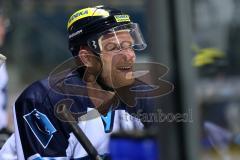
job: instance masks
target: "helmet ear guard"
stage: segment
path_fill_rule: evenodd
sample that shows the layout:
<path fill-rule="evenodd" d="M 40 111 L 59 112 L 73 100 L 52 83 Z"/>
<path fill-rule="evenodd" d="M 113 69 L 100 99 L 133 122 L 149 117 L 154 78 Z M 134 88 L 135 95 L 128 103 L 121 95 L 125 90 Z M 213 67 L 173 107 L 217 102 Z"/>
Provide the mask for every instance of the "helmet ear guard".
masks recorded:
<path fill-rule="evenodd" d="M 95 38 L 91 38 L 93 39 L 89 39 L 87 43 L 85 42 L 69 43 L 69 49 L 71 52 L 73 56 L 77 56 L 79 51 L 82 45 L 83 46 L 88 46 L 92 52 L 96 55 L 99 55 L 100 51 L 100 47 L 97 39 Z"/>
<path fill-rule="evenodd" d="M 99 44 L 98 39 L 97 37 L 93 38 L 92 39 L 90 38 L 87 43 L 90 48 L 94 53 L 98 55 L 100 52 L 100 48 Z"/>

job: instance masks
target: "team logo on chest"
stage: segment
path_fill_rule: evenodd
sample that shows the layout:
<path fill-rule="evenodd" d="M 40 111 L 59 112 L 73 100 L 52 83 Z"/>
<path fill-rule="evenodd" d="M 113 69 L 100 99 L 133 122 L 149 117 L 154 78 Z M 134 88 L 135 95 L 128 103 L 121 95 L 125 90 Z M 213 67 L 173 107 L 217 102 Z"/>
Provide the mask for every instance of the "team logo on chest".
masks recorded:
<path fill-rule="evenodd" d="M 56 131 L 55 127 L 52 124 L 46 115 L 40 112 L 35 109 L 33 111 L 23 116 L 23 117 L 27 123 L 34 135 L 43 147 L 44 148 L 46 148 L 51 140 L 53 136 L 53 135 Z"/>

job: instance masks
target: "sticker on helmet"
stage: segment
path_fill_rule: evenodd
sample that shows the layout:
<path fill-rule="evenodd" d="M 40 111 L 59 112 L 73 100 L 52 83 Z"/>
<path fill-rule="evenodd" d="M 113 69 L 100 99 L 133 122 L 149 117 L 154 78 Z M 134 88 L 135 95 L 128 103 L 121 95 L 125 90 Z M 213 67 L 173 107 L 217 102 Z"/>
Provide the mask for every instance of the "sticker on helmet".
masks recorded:
<path fill-rule="evenodd" d="M 107 16 L 105 17 L 109 16 L 109 12 L 103 9 L 95 8 L 84 8 L 86 9 L 82 9 L 74 13 L 70 18 L 68 22 L 67 28 L 68 28 L 75 22 L 80 19 L 92 16 Z"/>
<path fill-rule="evenodd" d="M 129 15 L 115 15 L 114 17 L 117 23 L 118 22 L 129 22 L 130 20 L 130 19 Z"/>
<path fill-rule="evenodd" d="M 93 47 L 96 49 L 97 48 L 96 41 L 93 40 L 92 43 Z"/>

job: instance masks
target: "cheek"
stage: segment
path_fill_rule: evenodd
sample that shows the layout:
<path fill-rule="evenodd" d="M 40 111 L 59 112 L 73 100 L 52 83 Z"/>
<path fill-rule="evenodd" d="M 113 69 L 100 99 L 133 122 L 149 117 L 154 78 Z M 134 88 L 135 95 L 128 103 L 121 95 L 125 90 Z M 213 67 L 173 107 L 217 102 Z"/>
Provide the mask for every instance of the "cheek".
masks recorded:
<path fill-rule="evenodd" d="M 112 58 L 112 64 L 116 66 L 119 65 L 120 65 L 126 61 L 126 55 L 122 54 L 119 53 L 119 54 L 114 55 Z"/>
<path fill-rule="evenodd" d="M 102 56 L 101 55 L 102 67 L 102 75 L 105 76 L 109 75 L 112 69 L 112 57 L 108 56 L 104 56 L 106 55 Z"/>

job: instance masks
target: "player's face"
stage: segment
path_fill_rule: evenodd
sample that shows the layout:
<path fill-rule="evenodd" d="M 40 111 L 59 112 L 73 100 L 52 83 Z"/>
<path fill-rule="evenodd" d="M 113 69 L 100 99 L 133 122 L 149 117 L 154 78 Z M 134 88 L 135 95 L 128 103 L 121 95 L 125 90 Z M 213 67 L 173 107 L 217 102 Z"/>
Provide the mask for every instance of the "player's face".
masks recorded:
<path fill-rule="evenodd" d="M 111 34 L 104 36 L 101 40 L 101 46 L 102 50 L 100 55 L 102 63 L 102 72 L 101 76 L 106 85 L 111 86 L 109 87 L 117 88 L 125 86 L 132 84 L 134 80 L 133 75 L 133 64 L 135 63 L 135 59 L 136 59 L 135 53 L 132 48 L 133 40 L 131 36 L 128 31 L 121 31 L 114 34 L 115 35 Z"/>

